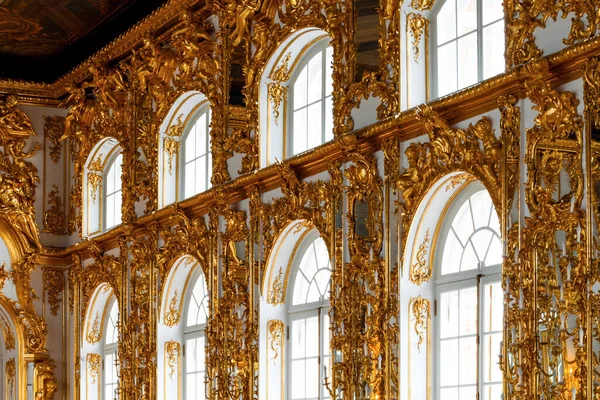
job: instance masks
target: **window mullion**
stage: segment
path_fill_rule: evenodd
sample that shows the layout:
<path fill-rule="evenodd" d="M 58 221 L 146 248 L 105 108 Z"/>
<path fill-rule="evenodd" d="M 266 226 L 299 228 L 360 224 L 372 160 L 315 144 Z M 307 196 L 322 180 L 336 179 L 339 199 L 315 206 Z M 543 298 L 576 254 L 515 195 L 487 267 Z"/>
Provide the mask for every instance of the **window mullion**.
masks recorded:
<path fill-rule="evenodd" d="M 478 65 L 478 82 L 481 82 L 483 79 L 483 31 L 482 27 L 483 23 L 482 14 L 483 13 L 482 8 L 483 5 L 481 0 L 476 0 L 477 8 L 477 45 L 478 55 L 477 59 Z"/>
<path fill-rule="evenodd" d="M 483 363 L 482 361 L 483 353 L 481 350 L 482 322 L 483 321 L 482 314 L 484 312 L 484 308 L 482 307 L 483 295 L 481 288 L 481 279 L 482 275 L 478 274 L 476 282 L 477 282 L 477 322 L 476 326 L 477 332 L 477 337 L 476 341 L 477 345 L 477 362 L 476 366 L 477 376 L 477 399 L 481 398 L 480 396 L 483 391 L 481 390 L 483 382 L 482 375 L 482 367 Z"/>

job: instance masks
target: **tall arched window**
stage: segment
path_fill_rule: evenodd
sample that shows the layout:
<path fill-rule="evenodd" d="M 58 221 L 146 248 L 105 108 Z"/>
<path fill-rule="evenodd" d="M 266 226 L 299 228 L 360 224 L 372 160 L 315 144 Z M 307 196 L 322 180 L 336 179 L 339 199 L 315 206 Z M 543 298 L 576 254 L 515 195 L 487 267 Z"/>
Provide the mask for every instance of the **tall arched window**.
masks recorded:
<path fill-rule="evenodd" d="M 503 294 L 501 286 L 501 274 L 502 252 L 498 217 L 488 192 L 481 189 L 481 185 L 472 184 L 464 190 L 450 208 L 442 226 L 442 252 L 437 254 L 437 264 L 441 266 L 436 286 L 437 308 L 437 339 L 436 398 L 446 400 L 471 399 L 500 400 L 502 393 L 502 376 L 499 366 L 500 343 L 502 339 L 503 309 Z"/>
<path fill-rule="evenodd" d="M 291 100 L 289 104 L 291 117 L 290 124 L 291 139 L 287 145 L 287 152 L 291 156 L 301 153 L 333 139 L 333 123 L 332 110 L 333 106 L 332 95 L 333 84 L 332 76 L 333 49 L 324 42 L 321 46 L 317 46 L 302 57 L 293 74 L 291 85 Z"/>
<path fill-rule="evenodd" d="M 104 180 L 104 205 L 103 209 L 104 213 L 105 231 L 121 223 L 122 186 L 121 176 L 122 174 L 122 161 L 123 163 L 122 153 L 117 154 L 108 167 Z"/>
<path fill-rule="evenodd" d="M 289 346 L 288 387 L 289 398 L 293 400 L 326 399 L 329 395 L 323 384 L 324 376 L 323 366 L 330 367 L 330 346 L 329 315 L 328 317 L 331 268 L 328 251 L 323 239 L 318 237 L 313 240 L 301 243 L 298 254 L 294 260 L 294 264 L 292 272 L 293 282 L 290 289 L 289 297 L 292 301 L 288 302 L 289 324 L 290 330 L 288 346 Z"/>
<path fill-rule="evenodd" d="M 474 84 L 504 71 L 505 67 L 504 54 L 504 26 L 502 0 L 446 0 L 436 5 L 433 38 L 437 73 L 433 73 L 437 80 L 437 96 L 443 96 Z"/>
<path fill-rule="evenodd" d="M 106 400 L 118 399 L 117 391 L 118 387 L 117 358 L 118 336 L 118 324 L 119 314 L 117 301 L 115 299 L 112 303 L 106 324 L 104 337 L 103 360 L 103 399 Z"/>
<path fill-rule="evenodd" d="M 205 191 L 210 188 L 211 184 L 212 170 L 212 158 L 211 154 L 209 129 L 211 120 L 210 107 L 204 106 L 200 110 L 193 118 L 185 135 L 183 144 L 184 148 L 184 156 L 182 160 L 182 167 L 183 175 L 182 179 L 184 195 L 184 198 L 188 198 Z"/>
<path fill-rule="evenodd" d="M 201 273 L 197 279 L 189 295 L 186 322 L 184 330 L 184 346 L 185 400 L 205 400 L 205 343 L 206 345 L 205 331 L 208 318 L 208 292 L 204 274 Z"/>

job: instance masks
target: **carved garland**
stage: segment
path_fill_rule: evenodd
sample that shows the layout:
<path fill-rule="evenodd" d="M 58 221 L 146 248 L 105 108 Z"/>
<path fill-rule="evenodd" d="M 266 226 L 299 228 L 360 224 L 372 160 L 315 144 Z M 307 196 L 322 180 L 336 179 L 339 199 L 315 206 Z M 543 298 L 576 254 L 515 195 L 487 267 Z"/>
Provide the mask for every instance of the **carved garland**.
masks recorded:
<path fill-rule="evenodd" d="M 410 274 L 410 280 L 417 285 L 421 285 L 422 283 L 426 282 L 431 278 L 432 274 L 432 270 L 428 262 L 427 257 L 428 248 L 430 244 L 430 232 L 429 228 L 425 231 L 425 236 L 417 251 L 416 258 L 416 262 L 411 265 Z"/>
<path fill-rule="evenodd" d="M 177 367 L 179 362 L 179 358 L 181 354 L 181 346 L 179 342 L 173 341 L 167 341 L 165 344 L 165 354 L 167 367 L 169 368 L 169 372 L 168 376 L 172 382 Z"/>
<path fill-rule="evenodd" d="M 422 344 L 424 344 L 425 336 L 429 327 L 429 323 L 431 318 L 430 301 L 426 299 L 421 297 L 417 297 L 412 299 L 410 303 L 410 307 L 412 318 L 412 322 L 414 322 L 414 331 L 418 338 L 416 345 L 419 352 Z"/>
<path fill-rule="evenodd" d="M 269 347 L 273 353 L 271 360 L 275 361 L 279 357 L 279 352 L 283 349 L 284 331 L 284 325 L 283 321 L 277 320 L 269 320 L 267 324 L 267 331 Z"/>
<path fill-rule="evenodd" d="M 86 356 L 88 372 L 90 379 L 92 385 L 96 385 L 100 372 L 101 362 L 101 358 L 100 354 L 91 353 Z"/>

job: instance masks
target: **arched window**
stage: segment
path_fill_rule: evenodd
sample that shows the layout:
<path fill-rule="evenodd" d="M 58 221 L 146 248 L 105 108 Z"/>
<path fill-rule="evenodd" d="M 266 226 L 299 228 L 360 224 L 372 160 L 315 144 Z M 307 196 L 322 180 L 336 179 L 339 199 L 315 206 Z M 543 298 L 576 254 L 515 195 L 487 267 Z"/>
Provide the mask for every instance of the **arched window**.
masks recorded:
<path fill-rule="evenodd" d="M 320 46 L 316 46 L 306 53 L 300 60 L 293 73 L 291 84 L 291 100 L 289 104 L 291 118 L 290 125 L 291 139 L 287 145 L 287 155 L 292 156 L 298 154 L 327 142 L 333 138 L 332 95 L 333 84 L 332 77 L 333 48 L 322 42 Z"/>
<path fill-rule="evenodd" d="M 205 331 L 208 318 L 208 291 L 204 274 L 201 273 L 197 279 L 189 295 L 186 322 L 184 330 L 184 369 L 185 377 L 184 381 L 185 389 L 185 400 L 205 400 L 205 343 L 206 345 Z"/>
<path fill-rule="evenodd" d="M 474 84 L 504 71 L 505 67 L 504 54 L 504 27 L 502 2 L 498 0 L 446 0 L 435 6 L 434 15 L 433 45 L 436 70 L 435 76 L 437 80 L 437 96 L 443 96 Z"/>
<path fill-rule="evenodd" d="M 104 194 L 104 214 L 105 230 L 111 229 L 121 223 L 122 186 L 121 176 L 122 174 L 122 153 L 119 153 L 109 164 L 104 180 L 105 185 Z"/>
<path fill-rule="evenodd" d="M 182 159 L 181 169 L 183 173 L 182 182 L 184 198 L 188 198 L 205 191 L 211 187 L 212 167 L 212 158 L 211 154 L 209 129 L 211 120 L 210 108 L 204 105 L 193 117 L 184 135 L 183 144 L 184 156 Z"/>
<path fill-rule="evenodd" d="M 502 376 L 499 366 L 500 343 L 502 339 L 503 313 L 503 294 L 501 284 L 502 249 L 500 235 L 499 219 L 488 192 L 481 189 L 481 185 L 471 184 L 458 197 L 449 209 L 442 226 L 441 251 L 437 255 L 437 265 L 440 265 L 436 288 L 437 306 L 437 338 L 436 399 L 467 399 L 500 400 L 502 393 Z"/>
<path fill-rule="evenodd" d="M 330 367 L 330 346 L 329 315 L 328 317 L 331 268 L 328 251 L 323 239 L 317 237 L 316 239 L 301 243 L 298 254 L 294 259 L 292 273 L 293 281 L 288 296 L 292 301 L 288 303 L 288 324 L 290 331 L 288 342 L 288 391 L 289 398 L 293 400 L 330 398 L 323 384 L 324 380 L 323 366 Z"/>
<path fill-rule="evenodd" d="M 117 301 L 115 299 L 110 307 L 105 329 L 105 335 L 103 351 L 103 399 L 108 400 L 117 399 L 118 380 L 117 364 L 118 328 L 118 324 L 119 314 Z"/>

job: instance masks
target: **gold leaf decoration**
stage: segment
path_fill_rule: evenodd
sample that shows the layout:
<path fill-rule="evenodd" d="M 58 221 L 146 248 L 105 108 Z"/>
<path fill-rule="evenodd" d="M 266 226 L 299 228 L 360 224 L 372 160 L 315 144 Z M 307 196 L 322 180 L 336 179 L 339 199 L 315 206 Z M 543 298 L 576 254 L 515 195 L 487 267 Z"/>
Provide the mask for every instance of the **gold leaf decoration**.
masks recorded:
<path fill-rule="evenodd" d="M 410 306 L 412 317 L 412 322 L 414 322 L 414 326 L 413 328 L 418 338 L 417 344 L 417 348 L 419 352 L 422 344 L 424 343 L 426 333 L 429 326 L 429 322 L 431 318 L 431 312 L 430 301 L 426 299 L 419 296 L 419 297 L 411 299 Z"/>
<path fill-rule="evenodd" d="M 429 34 L 429 24 L 430 22 L 427 18 L 420 14 L 412 12 L 407 14 L 407 34 L 409 31 L 413 38 L 412 42 L 415 62 L 418 62 L 420 51 L 420 44 L 421 38 L 424 34 L 426 41 Z"/>
<path fill-rule="evenodd" d="M 52 315 L 56 316 L 62 299 L 61 293 L 63 293 L 65 282 L 64 270 L 59 268 L 45 267 L 43 271 L 43 279 L 44 289 L 47 294 L 48 301 Z"/>
<path fill-rule="evenodd" d="M 283 269 L 284 268 L 280 267 L 278 272 L 271 285 L 267 298 L 267 303 L 275 305 L 280 305 L 284 304 L 284 284 L 283 280 L 284 276 Z"/>
<path fill-rule="evenodd" d="M 269 347 L 273 353 L 272 360 L 274 361 L 278 358 L 279 354 L 283 347 L 284 333 L 284 323 L 279 320 L 269 320 L 267 324 L 267 331 Z"/>
<path fill-rule="evenodd" d="M 13 330 L 10 324 L 4 314 L 0 312 L 0 328 L 1 328 L 5 343 L 5 349 L 8 351 L 14 350 L 16 345 L 15 337 L 13 333 Z"/>
<path fill-rule="evenodd" d="M 64 133 L 65 129 L 65 118 L 61 116 L 44 116 L 45 123 L 44 126 L 44 133 L 45 137 L 49 140 L 51 144 L 50 149 L 50 158 L 55 165 L 60 161 L 62 145 L 60 141 Z"/>
<path fill-rule="evenodd" d="M 95 344 L 99 342 L 101 338 L 102 334 L 100 327 L 100 316 L 98 310 L 95 315 L 94 319 L 91 325 L 89 326 L 88 331 L 86 337 L 87 341 L 91 344 Z"/>
<path fill-rule="evenodd" d="M 8 384 L 9 393 L 14 393 L 15 389 L 16 371 L 16 365 L 15 358 L 13 357 L 8 360 L 5 365 L 5 371 L 7 386 Z"/>
<path fill-rule="evenodd" d="M 425 231 L 425 236 L 417 251 L 416 258 L 416 262 L 411 265 L 410 273 L 410 277 L 411 281 L 417 285 L 420 285 L 430 279 L 432 275 L 432 270 L 426 260 L 430 238 L 430 232 L 429 228 Z"/>
<path fill-rule="evenodd" d="M 169 306 L 165 314 L 164 322 L 166 326 L 171 327 L 177 325 L 180 321 L 180 316 L 178 304 L 178 290 L 176 289 L 169 303 Z"/>
<path fill-rule="evenodd" d="M 178 364 L 181 351 L 181 346 L 179 342 L 173 341 L 167 341 L 165 344 L 165 349 L 166 359 L 167 365 L 169 369 L 169 377 L 172 381 Z"/>
<path fill-rule="evenodd" d="M 290 78 L 289 64 L 291 53 L 287 53 L 279 65 L 272 73 L 269 78 L 273 81 L 267 84 L 267 97 L 273 106 L 273 114 L 275 121 L 277 125 L 280 114 L 279 110 L 282 103 L 285 105 L 287 98 L 288 88 L 285 84 Z"/>
<path fill-rule="evenodd" d="M 62 200 L 59 194 L 59 188 L 55 185 L 53 185 L 53 189 L 48 194 L 48 202 L 49 208 L 45 211 L 44 218 L 44 228 L 42 232 L 58 235 L 62 235 L 66 234 L 66 217 L 64 213 Z"/>
<path fill-rule="evenodd" d="M 91 384 L 96 386 L 100 372 L 101 362 L 101 358 L 100 354 L 90 353 L 86 355 L 87 366 L 88 372 Z"/>

